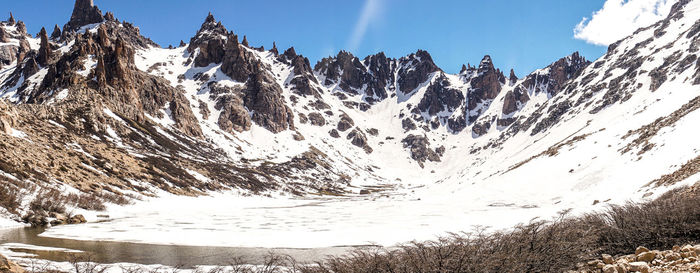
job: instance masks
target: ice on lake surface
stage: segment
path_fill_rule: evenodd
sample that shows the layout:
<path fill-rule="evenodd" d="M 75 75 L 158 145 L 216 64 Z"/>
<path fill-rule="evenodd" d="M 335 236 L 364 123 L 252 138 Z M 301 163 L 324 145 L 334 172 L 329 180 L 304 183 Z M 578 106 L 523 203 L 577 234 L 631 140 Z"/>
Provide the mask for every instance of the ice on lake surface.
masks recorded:
<path fill-rule="evenodd" d="M 152 199 L 125 207 L 110 207 L 110 221 L 55 227 L 48 230 L 40 236 L 81 240 L 118 241 L 141 243 L 205 246 L 287 248 L 308 248 L 341 246 L 374 245 L 390 246 L 415 240 L 429 240 L 453 232 L 470 231 L 475 226 L 509 227 L 521 222 L 526 222 L 536 216 L 553 215 L 559 208 L 534 208 L 504 203 L 481 204 L 464 199 L 458 200 L 449 197 L 428 199 L 383 197 L 379 196 L 335 199 L 310 199 L 243 197 L 227 194 L 218 194 L 210 197 L 192 197 L 170 196 Z"/>

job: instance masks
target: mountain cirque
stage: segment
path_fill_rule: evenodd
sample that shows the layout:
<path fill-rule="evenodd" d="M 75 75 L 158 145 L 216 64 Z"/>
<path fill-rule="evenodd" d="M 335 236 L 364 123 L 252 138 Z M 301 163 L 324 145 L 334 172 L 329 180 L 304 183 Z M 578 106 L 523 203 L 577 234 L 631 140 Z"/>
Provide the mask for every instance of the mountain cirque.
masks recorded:
<path fill-rule="evenodd" d="M 99 10 L 91 0 L 77 0 L 70 22 L 49 32 L 44 28 L 36 37 L 27 34 L 24 23 L 13 18 L 0 23 L 0 107 L 0 146 L 0 172 L 6 179 L 50 187 L 65 184 L 87 193 L 109 192 L 119 195 L 135 192 L 148 195 L 158 189 L 177 194 L 198 195 L 214 190 L 237 189 L 258 193 L 277 191 L 294 194 L 354 194 L 369 185 L 392 183 L 404 185 L 451 181 L 459 184 L 470 179 L 504 181 L 525 176 L 545 184 L 553 177 L 600 184 L 644 164 L 644 158 L 676 153 L 661 146 L 649 155 L 625 155 L 624 167 L 605 164 L 630 140 L 621 136 L 675 110 L 698 95 L 672 91 L 681 87 L 696 92 L 700 83 L 700 22 L 686 0 L 676 4 L 668 18 L 612 45 L 604 56 L 592 63 L 575 52 L 521 78 L 495 67 L 491 57 L 486 55 L 476 67 L 465 65 L 458 75 L 446 73 L 436 65 L 428 52 L 421 50 L 396 60 L 379 53 L 361 59 L 344 50 L 313 65 L 293 48 L 283 50 L 251 46 L 248 37 L 233 33 L 210 13 L 195 36 L 178 47 L 162 48 L 141 34 L 138 27 Z M 697 151 L 687 152 L 669 166 L 653 167 L 633 178 L 643 184 L 675 171 L 675 167 L 697 156 Z M 564 145 L 572 150 L 598 147 L 604 156 L 556 158 Z M 559 162 L 545 173 L 542 153 L 556 146 L 558 152 L 549 155 Z M 580 165 L 593 166 L 579 175 Z"/>

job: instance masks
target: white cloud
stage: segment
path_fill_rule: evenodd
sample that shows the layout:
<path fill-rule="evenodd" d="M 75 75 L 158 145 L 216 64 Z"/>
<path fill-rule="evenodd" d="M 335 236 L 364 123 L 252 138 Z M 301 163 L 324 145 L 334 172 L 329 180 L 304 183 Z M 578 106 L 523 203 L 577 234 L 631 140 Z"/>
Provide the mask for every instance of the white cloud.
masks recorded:
<path fill-rule="evenodd" d="M 383 0 L 366 0 L 360 16 L 357 21 L 353 32 L 348 45 L 348 50 L 355 51 L 360 45 L 367 31 L 370 26 L 381 14 L 383 4 Z"/>
<path fill-rule="evenodd" d="M 637 29 L 651 25 L 665 18 L 668 14 L 672 6 L 678 0 L 607 0 L 602 9 L 594 13 L 590 19 L 584 17 L 574 30 L 574 37 L 592 44 L 601 45 L 608 45 L 613 43 L 634 33 Z"/>

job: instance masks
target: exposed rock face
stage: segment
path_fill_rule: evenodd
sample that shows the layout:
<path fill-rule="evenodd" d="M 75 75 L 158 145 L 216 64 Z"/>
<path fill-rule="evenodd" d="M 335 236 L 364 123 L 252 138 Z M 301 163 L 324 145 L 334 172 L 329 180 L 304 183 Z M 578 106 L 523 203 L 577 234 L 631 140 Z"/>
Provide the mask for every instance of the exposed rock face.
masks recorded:
<path fill-rule="evenodd" d="M 64 27 L 64 31 L 76 31 L 81 27 L 86 25 L 98 23 L 102 22 L 105 20 L 99 8 L 94 5 L 93 0 L 76 0 L 73 12 L 70 20 Z"/>
<path fill-rule="evenodd" d="M 315 65 L 314 70 L 325 77 L 324 85 L 329 86 L 337 84 L 339 89 L 354 95 L 364 95 L 364 101 L 371 104 L 387 98 L 387 90 L 394 80 L 393 70 L 395 67 L 395 61 L 388 58 L 382 53 L 366 57 L 363 62 L 348 52 L 344 51 L 340 51 L 336 57 L 330 58 L 324 58 Z"/>
<path fill-rule="evenodd" d="M 11 26 L 15 25 L 16 21 L 14 17 L 12 12 L 10 12 L 10 16 L 7 22 L 9 22 L 7 23 Z"/>
<path fill-rule="evenodd" d="M 271 131 L 277 133 L 289 129 L 294 129 L 294 125 L 293 114 L 291 110 L 284 102 L 282 95 L 282 88 L 276 83 L 274 79 L 267 71 L 262 71 L 259 63 L 255 71 L 246 85 L 244 101 L 247 108 L 253 112 L 252 120 L 258 124 Z"/>
<path fill-rule="evenodd" d="M 350 129 L 355 126 L 354 122 L 347 114 L 343 113 L 341 115 L 341 119 L 338 124 L 337 127 L 338 131 L 344 132 Z"/>
<path fill-rule="evenodd" d="M 476 72 L 476 76 L 471 79 L 471 83 L 472 89 L 470 89 L 467 95 L 468 106 L 467 109 L 470 112 L 475 112 L 478 114 L 469 116 L 469 121 L 473 122 L 483 110 L 483 104 L 489 104 L 500 93 L 502 86 L 505 82 L 505 78 L 503 74 L 500 70 L 495 69 L 490 56 L 486 55 L 482 60 Z"/>
<path fill-rule="evenodd" d="M 301 55 L 297 55 L 295 49 L 292 47 L 285 51 L 283 55 L 278 58 L 281 62 L 289 64 L 293 67 L 293 77 L 289 82 L 292 86 L 293 92 L 302 96 L 310 96 L 319 97 L 321 91 L 315 86 L 318 82 L 311 68 L 309 59 Z"/>
<path fill-rule="evenodd" d="M 57 25 L 55 25 L 54 29 L 50 37 L 53 40 L 61 39 L 59 38 L 63 35 L 62 34 L 60 27 Z"/>
<path fill-rule="evenodd" d="M 194 61 L 197 67 L 205 67 L 212 63 L 221 63 L 225 52 L 224 46 L 227 41 L 223 37 L 227 37 L 229 36 L 228 32 L 221 22 L 217 22 L 213 15 L 210 12 L 197 34 L 191 40 L 187 51 L 192 55 L 198 49 L 200 49 Z"/>
<path fill-rule="evenodd" d="M 242 90 L 237 90 L 211 82 L 209 86 L 212 99 L 216 100 L 215 109 L 222 111 L 218 119 L 218 124 L 221 129 L 230 133 L 250 130 L 252 123 L 250 115 L 244 105 Z"/>
<path fill-rule="evenodd" d="M 517 88 L 522 89 L 524 93 L 527 90 L 537 93 L 542 92 L 546 92 L 551 95 L 557 94 L 562 88 L 564 84 L 577 73 L 591 63 L 581 56 L 575 51 L 573 54 L 564 58 L 558 60 L 544 69 L 528 75 L 525 79 Z"/>
<path fill-rule="evenodd" d="M 444 148 L 438 150 L 438 152 L 430 148 L 430 143 L 427 137 L 418 135 L 410 135 L 402 140 L 403 147 L 409 149 L 411 153 L 411 158 L 417 161 L 421 167 L 425 167 L 424 166 L 425 161 L 440 162 L 443 151 L 444 153 Z"/>
<path fill-rule="evenodd" d="M 502 113 L 505 115 L 508 115 L 520 109 L 521 106 L 528 102 L 530 98 L 525 90 L 521 88 L 517 88 L 505 94 Z"/>
<path fill-rule="evenodd" d="M 313 113 L 309 113 L 308 118 L 311 124 L 315 126 L 323 126 L 326 124 L 326 120 L 325 119 L 320 113 L 316 112 L 311 112 Z"/>
<path fill-rule="evenodd" d="M 372 153 L 373 149 L 368 145 L 366 135 L 359 128 L 355 128 L 347 135 L 347 139 L 350 140 L 353 145 L 362 148 L 368 154 Z"/>
<path fill-rule="evenodd" d="M 518 81 L 518 77 L 515 74 L 513 69 L 511 69 L 510 72 L 509 81 L 509 85 L 511 85 L 511 86 L 517 82 Z"/>
<path fill-rule="evenodd" d="M 455 88 L 452 88 L 446 76 L 442 75 L 432 84 L 428 87 L 423 98 L 421 100 L 417 107 L 421 112 L 427 112 L 430 116 L 434 116 L 442 111 L 446 111 L 451 112 L 457 110 L 455 109 L 464 103 L 465 98 L 461 91 Z"/>
<path fill-rule="evenodd" d="M 427 81 L 431 73 L 436 72 L 440 70 L 434 63 L 430 54 L 427 51 L 419 50 L 416 53 L 402 59 L 401 57 L 399 66 L 397 84 L 398 82 L 398 90 L 405 94 L 409 94 L 415 90 L 419 85 Z"/>
<path fill-rule="evenodd" d="M 482 135 L 486 134 L 491 127 L 491 122 L 487 121 L 483 122 L 478 122 L 474 124 L 472 128 L 472 132 L 473 136 L 478 137 L 482 136 Z"/>
<path fill-rule="evenodd" d="M 8 33 L 6 32 L 4 28 L 0 27 L 0 42 L 5 43 L 9 42 L 9 38 L 10 38 Z"/>
<path fill-rule="evenodd" d="M 27 33 L 27 29 L 25 23 L 23 21 L 19 21 L 16 23 L 17 31 L 20 35 L 26 35 Z"/>
<path fill-rule="evenodd" d="M 40 44 L 40 48 L 38 54 L 38 63 L 42 66 L 46 66 L 48 63 L 51 56 L 51 48 L 49 42 L 49 38 L 45 28 L 42 28 L 39 34 L 41 40 Z"/>
<path fill-rule="evenodd" d="M 255 71 L 259 71 L 259 73 L 267 73 L 259 69 L 256 70 L 256 67 L 261 65 L 252 53 L 246 50 L 238 43 L 238 39 L 236 35 L 231 34 L 228 38 L 225 49 L 221 69 L 224 73 L 236 81 L 243 82 L 247 81 L 250 76 Z M 211 58 L 217 58 L 215 56 Z"/>

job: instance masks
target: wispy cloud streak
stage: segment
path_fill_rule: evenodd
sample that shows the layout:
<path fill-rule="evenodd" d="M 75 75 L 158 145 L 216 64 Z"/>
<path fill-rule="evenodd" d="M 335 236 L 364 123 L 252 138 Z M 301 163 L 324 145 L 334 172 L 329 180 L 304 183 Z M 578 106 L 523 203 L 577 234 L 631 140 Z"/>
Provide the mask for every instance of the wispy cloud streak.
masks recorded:
<path fill-rule="evenodd" d="M 348 50 L 353 51 L 357 50 L 363 41 L 366 34 L 368 30 L 372 23 L 376 22 L 377 18 L 381 15 L 383 7 L 383 0 L 366 0 L 359 18 L 355 25 L 354 30 L 350 38 L 348 45 Z"/>

